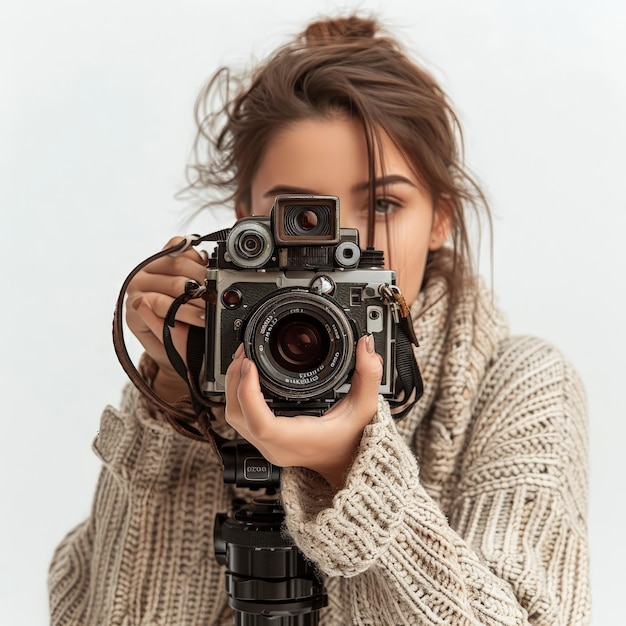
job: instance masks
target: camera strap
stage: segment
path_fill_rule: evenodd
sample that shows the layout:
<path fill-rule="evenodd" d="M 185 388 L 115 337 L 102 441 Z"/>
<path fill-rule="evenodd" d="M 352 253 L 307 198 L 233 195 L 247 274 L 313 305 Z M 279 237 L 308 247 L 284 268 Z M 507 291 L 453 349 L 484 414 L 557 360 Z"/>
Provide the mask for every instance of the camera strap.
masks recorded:
<path fill-rule="evenodd" d="M 174 348 L 171 338 L 170 328 L 174 326 L 174 317 L 179 307 L 194 297 L 201 297 L 200 285 L 194 281 L 188 281 L 184 294 L 175 299 L 170 308 L 164 324 L 164 344 L 169 357 L 177 371 L 188 383 L 192 400 L 192 408 L 187 403 L 171 404 L 162 399 L 152 388 L 137 369 L 131 358 L 125 343 L 123 318 L 124 302 L 129 284 L 136 275 L 149 264 L 165 256 L 175 256 L 203 242 L 222 241 L 228 235 L 228 228 L 204 236 L 192 235 L 185 238 L 178 243 L 149 257 L 137 265 L 124 280 L 117 299 L 113 319 L 113 342 L 116 355 L 123 369 L 137 389 L 163 411 L 165 417 L 175 430 L 181 434 L 196 440 L 209 441 L 213 444 L 218 454 L 221 446 L 226 440 L 213 431 L 210 424 L 213 417 L 210 409 L 221 404 L 205 398 L 198 392 L 197 379 L 201 364 L 202 355 L 188 354 L 188 362 L 193 371 L 189 372 L 183 360 Z M 190 332 L 194 332 L 194 327 L 190 327 Z"/>

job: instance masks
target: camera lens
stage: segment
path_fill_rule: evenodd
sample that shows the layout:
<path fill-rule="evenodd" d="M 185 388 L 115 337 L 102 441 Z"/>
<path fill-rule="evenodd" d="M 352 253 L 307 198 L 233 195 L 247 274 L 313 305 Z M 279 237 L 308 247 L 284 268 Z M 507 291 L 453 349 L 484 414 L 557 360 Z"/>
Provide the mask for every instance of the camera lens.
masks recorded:
<path fill-rule="evenodd" d="M 354 365 L 356 342 L 350 321 L 343 309 L 333 298 L 311 292 L 302 288 L 288 288 L 274 293 L 258 303 L 248 318 L 244 333 L 244 342 L 249 348 L 250 356 L 257 366 L 262 385 L 278 398 L 299 401 L 327 397 L 346 382 Z"/>
<path fill-rule="evenodd" d="M 278 321 L 274 330 L 276 339 L 270 345 L 273 357 L 277 364 L 283 367 L 300 373 L 313 369 L 322 363 L 328 352 L 330 341 L 327 333 L 318 319 L 310 316 L 296 314 L 284 318 Z"/>

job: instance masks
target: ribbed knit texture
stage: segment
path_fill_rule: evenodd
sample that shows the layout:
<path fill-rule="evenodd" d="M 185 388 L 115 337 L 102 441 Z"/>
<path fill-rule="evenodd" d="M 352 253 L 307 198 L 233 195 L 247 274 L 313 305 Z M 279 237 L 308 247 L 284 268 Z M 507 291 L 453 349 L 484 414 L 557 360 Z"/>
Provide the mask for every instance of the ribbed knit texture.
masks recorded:
<path fill-rule="evenodd" d="M 434 279 L 411 307 L 420 344 L 417 354 L 425 384 L 425 395 L 404 420 L 393 423 L 386 402 L 380 399 L 378 413 L 366 429 L 344 488 L 334 495 L 323 479 L 311 471 L 291 467 L 283 472 L 282 492 L 287 528 L 305 555 L 315 563 L 325 578 L 330 606 L 321 613 L 322 626 L 427 624 L 558 625 L 578 626 L 589 623 L 589 573 L 586 524 L 587 494 L 587 443 L 585 399 L 576 374 L 559 352 L 545 342 L 529 337 L 510 337 L 485 288 L 470 289 L 453 313 L 450 333 L 443 332 L 448 307 L 444 284 Z M 90 518 L 66 537 L 56 552 L 49 572 L 52 625 L 232 625 L 233 615 L 226 603 L 223 572 L 213 559 L 213 515 L 228 510 L 233 494 L 222 483 L 219 463 L 208 445 L 187 440 L 170 430 L 134 389 L 128 389 L 120 411 L 106 408 L 94 447 L 104 463 Z"/>

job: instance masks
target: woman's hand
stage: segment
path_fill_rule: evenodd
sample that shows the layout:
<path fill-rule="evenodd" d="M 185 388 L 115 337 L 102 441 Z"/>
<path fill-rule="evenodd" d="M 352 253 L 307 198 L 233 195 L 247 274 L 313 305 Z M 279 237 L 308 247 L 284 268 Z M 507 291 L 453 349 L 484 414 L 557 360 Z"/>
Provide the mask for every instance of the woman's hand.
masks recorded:
<path fill-rule="evenodd" d="M 129 285 L 126 310 L 126 320 L 130 329 L 139 340 L 149 355 L 157 364 L 159 369 L 153 384 L 154 389 L 165 401 L 173 402 L 189 393 L 186 383 L 172 367 L 163 344 L 163 323 L 168 310 L 174 299 L 184 293 L 186 280 L 193 279 L 203 285 L 206 275 L 206 258 L 199 252 L 191 248 L 176 256 L 165 256 L 155 261 L 139 272 Z M 176 324 L 172 331 L 172 338 L 175 347 L 181 356 L 185 356 L 189 325 L 204 326 L 204 300 L 196 299 L 180 307 L 176 316 Z M 182 237 L 174 237 L 163 249 L 173 246 L 181 241 Z"/>
<path fill-rule="evenodd" d="M 382 357 L 375 353 L 371 335 L 359 339 L 356 351 L 356 366 L 349 393 L 334 405 L 321 417 L 306 416 L 286 417 L 274 415 L 267 405 L 260 389 L 258 372 L 253 362 L 244 356 L 242 345 L 238 350 L 226 376 L 226 420 L 243 438 L 256 447 L 269 462 L 280 467 L 295 466 L 309 468 L 319 473 L 336 489 L 341 488 L 351 465 L 365 427 L 373 418 L 377 410 L 379 388 L 383 370 Z"/>

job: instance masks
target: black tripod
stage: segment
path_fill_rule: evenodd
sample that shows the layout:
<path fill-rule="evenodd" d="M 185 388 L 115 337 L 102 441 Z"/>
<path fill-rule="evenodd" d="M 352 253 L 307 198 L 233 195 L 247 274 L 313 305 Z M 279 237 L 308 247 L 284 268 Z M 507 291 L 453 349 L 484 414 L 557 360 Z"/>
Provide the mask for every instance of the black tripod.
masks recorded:
<path fill-rule="evenodd" d="M 234 515 L 219 514 L 216 518 L 214 533 L 215 554 L 219 563 L 226 566 L 226 586 L 229 602 L 235 613 L 235 626 L 316 626 L 319 621 L 319 611 L 328 604 L 320 578 L 311 563 L 307 561 L 283 529 L 284 512 L 276 493 L 280 480 L 280 470 L 273 466 L 253 447 L 245 441 L 227 441 L 220 449 L 224 464 L 224 482 L 253 489 L 264 488 L 267 493 L 255 497 L 251 502 L 233 501 Z"/>

